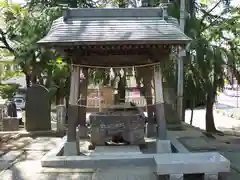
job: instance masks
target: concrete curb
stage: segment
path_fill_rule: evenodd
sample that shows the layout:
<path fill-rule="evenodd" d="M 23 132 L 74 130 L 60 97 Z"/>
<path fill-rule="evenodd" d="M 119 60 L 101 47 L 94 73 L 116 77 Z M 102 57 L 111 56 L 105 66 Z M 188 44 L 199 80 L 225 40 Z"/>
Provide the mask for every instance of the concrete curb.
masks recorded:
<path fill-rule="evenodd" d="M 194 127 L 188 124 L 184 123 L 183 124 L 190 128 L 192 128 L 198 131 L 205 132 L 206 132 L 206 131 L 199 129 L 201 128 Z M 175 140 L 179 145 L 180 143 L 182 147 L 183 146 L 188 152 L 191 152 L 192 151 L 191 148 L 188 148 L 183 145 L 181 143 L 181 142 L 178 141 L 177 138 L 174 138 L 177 140 Z M 239 173 L 240 173 L 240 172 L 237 167 L 233 164 L 231 163 L 230 165 L 232 169 Z M 233 136 L 235 136 L 234 134 Z M 225 135 L 225 132 L 224 133 Z M 239 134 L 240 136 L 240 133 Z"/>
<path fill-rule="evenodd" d="M 167 139 L 170 140 L 171 144 L 176 148 L 179 153 L 189 153 L 190 151 L 180 142 L 179 141 L 175 136 L 170 133 L 172 132 L 167 132 Z"/>
<path fill-rule="evenodd" d="M 231 132 L 228 128 L 227 130 L 221 129 L 223 130 L 219 130 L 225 134 L 223 135 L 234 136 L 240 137 L 240 132 L 232 131 Z M 199 131 L 204 134 L 205 132 L 206 134 L 206 131 L 201 129 L 197 127 L 195 127 L 184 122 L 182 122 L 183 125 L 189 128 L 191 128 L 195 130 Z M 214 133 L 213 134 L 214 136 Z"/>

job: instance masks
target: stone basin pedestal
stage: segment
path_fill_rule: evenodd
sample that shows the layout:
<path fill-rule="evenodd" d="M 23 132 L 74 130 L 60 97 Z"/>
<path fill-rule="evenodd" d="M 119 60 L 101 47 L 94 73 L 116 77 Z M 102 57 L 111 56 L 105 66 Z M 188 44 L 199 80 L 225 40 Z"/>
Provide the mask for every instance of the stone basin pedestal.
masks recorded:
<path fill-rule="evenodd" d="M 90 115 L 90 130 L 91 142 L 96 145 L 103 145 L 108 141 L 115 141 L 119 137 L 124 143 L 133 145 L 144 144 L 144 128 L 145 122 L 138 110 L 133 107 L 124 105 L 118 105 L 120 106 L 115 106 L 111 108 L 106 112 L 95 113 Z"/>

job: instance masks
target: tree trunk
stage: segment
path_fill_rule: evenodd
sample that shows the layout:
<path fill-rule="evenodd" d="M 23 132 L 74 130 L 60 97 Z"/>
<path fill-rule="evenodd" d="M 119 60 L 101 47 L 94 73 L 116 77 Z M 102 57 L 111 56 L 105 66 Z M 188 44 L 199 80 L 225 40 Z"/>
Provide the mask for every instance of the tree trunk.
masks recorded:
<path fill-rule="evenodd" d="M 37 75 L 36 77 L 35 73 L 31 73 L 31 80 L 32 84 L 36 84 L 37 82 Z"/>
<path fill-rule="evenodd" d="M 28 88 L 31 86 L 31 78 L 29 74 L 25 73 L 25 77 L 27 89 Z"/>
<path fill-rule="evenodd" d="M 40 75 L 39 74 L 38 79 L 39 84 L 44 86 L 44 81 L 42 76 Z"/>
<path fill-rule="evenodd" d="M 65 98 L 65 104 L 66 110 L 65 119 L 65 123 L 68 124 L 68 114 L 69 100 L 69 95 L 66 95 Z"/>
<path fill-rule="evenodd" d="M 213 106 L 215 99 L 215 93 L 209 93 L 207 94 L 206 105 L 206 131 L 209 132 L 217 132 L 214 121 L 213 110 Z"/>
<path fill-rule="evenodd" d="M 52 67 L 48 67 L 47 72 L 47 77 L 45 83 L 45 87 L 49 89 L 52 83 Z"/>
<path fill-rule="evenodd" d="M 66 111 L 65 122 L 67 125 L 68 121 L 68 112 L 69 114 L 68 110 L 69 104 L 70 88 L 70 82 L 71 74 L 70 72 L 66 79 L 65 84 L 64 90 L 65 94 L 65 101 L 66 105 L 65 103 Z M 68 71 L 70 71 L 70 69 L 68 66 Z"/>
<path fill-rule="evenodd" d="M 193 121 L 193 116 L 194 110 L 195 109 L 191 108 L 191 114 L 190 121 L 190 125 L 192 125 Z"/>
<path fill-rule="evenodd" d="M 191 107 L 191 114 L 190 121 L 190 125 L 192 125 L 193 121 L 193 116 L 195 104 L 195 100 L 192 100 Z"/>
<path fill-rule="evenodd" d="M 56 105 L 59 105 L 61 102 L 61 97 L 60 88 L 58 87 L 56 91 Z"/>

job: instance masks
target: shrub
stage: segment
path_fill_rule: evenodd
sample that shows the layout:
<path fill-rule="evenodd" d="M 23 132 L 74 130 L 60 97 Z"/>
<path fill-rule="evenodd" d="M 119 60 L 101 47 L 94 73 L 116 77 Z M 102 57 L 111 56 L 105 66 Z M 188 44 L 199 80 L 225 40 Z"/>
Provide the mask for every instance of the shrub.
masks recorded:
<path fill-rule="evenodd" d="M 0 94 L 3 99 L 8 99 L 13 98 L 16 92 L 19 87 L 19 85 L 17 84 L 1 84 L 0 87 Z"/>

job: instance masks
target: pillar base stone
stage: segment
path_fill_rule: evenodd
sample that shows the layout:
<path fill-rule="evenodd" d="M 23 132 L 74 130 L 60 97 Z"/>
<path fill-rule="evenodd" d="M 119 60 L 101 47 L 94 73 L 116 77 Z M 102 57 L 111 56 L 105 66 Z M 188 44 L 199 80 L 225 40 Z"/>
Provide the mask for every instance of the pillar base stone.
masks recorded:
<path fill-rule="evenodd" d="M 172 174 L 170 175 L 160 175 L 158 176 L 158 180 L 184 180 L 184 178 L 183 174 Z"/>
<path fill-rule="evenodd" d="M 219 178 L 218 177 L 218 173 L 214 174 L 211 174 L 207 173 L 205 174 L 204 175 L 204 180 L 218 180 Z"/>
<path fill-rule="evenodd" d="M 159 140 L 159 138 L 156 142 L 156 153 L 172 153 L 170 140 Z"/>
<path fill-rule="evenodd" d="M 81 138 L 87 138 L 88 136 L 88 128 L 85 126 L 79 126 L 78 129 L 78 137 Z"/>
<path fill-rule="evenodd" d="M 156 130 L 157 132 L 156 125 L 157 124 L 150 123 L 146 123 L 145 134 L 146 137 L 151 137 L 156 136 Z"/>
<path fill-rule="evenodd" d="M 64 156 L 74 156 L 79 155 L 79 145 L 78 147 L 77 142 L 65 142 L 64 147 L 64 154 L 63 152 Z"/>

